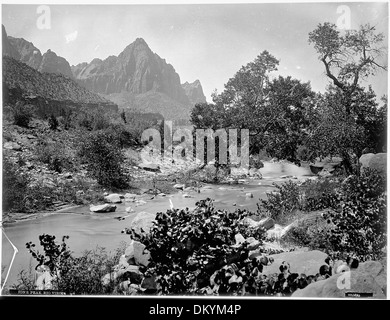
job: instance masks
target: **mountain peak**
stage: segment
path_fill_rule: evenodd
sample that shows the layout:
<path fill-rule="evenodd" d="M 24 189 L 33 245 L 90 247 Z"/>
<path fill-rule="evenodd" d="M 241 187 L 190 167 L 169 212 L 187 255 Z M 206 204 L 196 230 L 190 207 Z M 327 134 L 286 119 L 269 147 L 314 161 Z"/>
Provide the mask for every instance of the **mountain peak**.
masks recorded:
<path fill-rule="evenodd" d="M 206 102 L 206 98 L 203 92 L 203 90 L 200 82 L 197 78 L 193 83 L 186 82 L 182 84 L 182 86 L 187 96 L 192 104 L 194 105 L 197 103 L 202 103 Z"/>

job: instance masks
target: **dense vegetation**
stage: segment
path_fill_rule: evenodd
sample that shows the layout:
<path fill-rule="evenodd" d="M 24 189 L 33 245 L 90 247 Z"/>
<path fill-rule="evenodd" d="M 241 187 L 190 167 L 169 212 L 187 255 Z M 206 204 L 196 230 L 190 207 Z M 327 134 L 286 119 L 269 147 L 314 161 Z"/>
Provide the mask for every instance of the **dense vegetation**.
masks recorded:
<path fill-rule="evenodd" d="M 336 155 L 342 157 L 345 171 L 350 174 L 358 170 L 357 162 L 365 149 L 374 152 L 384 152 L 386 143 L 387 97 L 382 97 L 382 105 L 377 104 L 376 96 L 371 87 L 365 88 L 359 85 L 360 81 L 386 67 L 381 65 L 381 57 L 384 53 L 383 45 L 384 35 L 375 32 L 375 28 L 368 25 L 361 26 L 359 30 L 339 31 L 335 25 L 328 23 L 320 24 L 309 35 L 309 43 L 313 45 L 319 56 L 319 60 L 324 64 L 327 77 L 332 81 L 325 93 L 314 93 L 309 84 L 290 77 L 277 76 L 278 59 L 265 50 L 251 62 L 242 67 L 225 85 L 224 90 L 220 93 L 214 92 L 213 103 L 197 104 L 192 111 L 191 120 L 195 128 L 237 128 L 250 130 L 250 150 L 253 155 L 264 149 L 269 156 L 298 163 Z"/>

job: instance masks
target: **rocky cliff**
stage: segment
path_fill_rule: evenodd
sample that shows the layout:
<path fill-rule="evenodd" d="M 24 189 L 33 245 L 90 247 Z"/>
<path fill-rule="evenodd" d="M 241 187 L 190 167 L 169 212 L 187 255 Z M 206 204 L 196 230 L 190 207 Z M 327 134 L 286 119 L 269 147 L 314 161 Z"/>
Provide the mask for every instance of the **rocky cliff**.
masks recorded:
<path fill-rule="evenodd" d="M 61 74 L 72 79 L 73 75 L 68 61 L 64 58 L 59 56 L 54 52 L 49 49 L 46 53 L 42 55 L 40 50 L 37 48 L 30 42 L 22 38 L 15 38 L 7 35 L 4 25 L 2 25 L 3 43 L 3 55 L 8 56 L 20 61 L 41 72 Z"/>
<path fill-rule="evenodd" d="M 3 56 L 3 83 L 4 93 L 9 96 L 4 96 L 4 102 L 14 102 L 20 100 L 33 103 L 35 105 L 46 105 L 50 107 L 66 105 L 95 107 L 103 107 L 107 109 L 115 111 L 119 108 L 113 103 L 96 94 L 89 91 L 79 85 L 73 80 L 60 74 L 46 73 L 42 73 L 31 67 L 21 62 L 7 56 Z"/>
<path fill-rule="evenodd" d="M 17 50 L 13 47 L 8 38 L 4 25 L 2 25 L 2 49 L 3 55 L 19 60 L 20 59 L 20 55 Z"/>
<path fill-rule="evenodd" d="M 142 94 L 151 91 L 163 93 L 169 97 L 183 104 L 189 104 L 190 102 L 180 84 L 180 78 L 173 67 L 151 50 L 143 38 L 137 38 L 134 42 L 129 45 L 117 56 L 111 56 L 104 60 L 99 59 L 95 59 L 88 63 L 83 63 L 76 66 L 72 67 L 73 74 L 79 83 L 88 89 L 95 92 L 105 94 L 119 93 L 123 91 L 129 92 L 135 94 Z"/>
<path fill-rule="evenodd" d="M 204 103 L 206 102 L 206 98 L 203 92 L 203 90 L 201 84 L 199 80 L 197 80 L 192 83 L 185 82 L 182 86 L 186 94 L 192 105 L 194 105 L 197 103 Z"/>
<path fill-rule="evenodd" d="M 42 60 L 42 55 L 39 49 L 35 47 L 32 43 L 22 38 L 16 38 L 9 36 L 8 39 L 13 48 L 16 49 L 19 54 L 19 58 L 16 60 L 18 60 L 24 63 L 33 68 L 38 70 L 41 64 Z"/>

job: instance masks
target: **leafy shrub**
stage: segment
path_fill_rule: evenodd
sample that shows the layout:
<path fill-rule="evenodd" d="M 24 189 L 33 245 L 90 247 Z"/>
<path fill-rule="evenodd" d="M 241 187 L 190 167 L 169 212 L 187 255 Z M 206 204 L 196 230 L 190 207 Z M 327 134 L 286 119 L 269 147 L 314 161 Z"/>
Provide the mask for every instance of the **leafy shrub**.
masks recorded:
<path fill-rule="evenodd" d="M 251 155 L 249 159 L 249 166 L 252 168 L 259 169 L 264 167 L 264 163 L 261 160 L 260 155 Z"/>
<path fill-rule="evenodd" d="M 20 173 L 17 166 L 4 157 L 3 160 L 2 183 L 3 183 L 2 189 L 3 203 L 2 205 L 3 211 L 23 211 L 24 203 L 24 199 L 27 192 L 29 180 L 27 176 Z"/>
<path fill-rule="evenodd" d="M 307 179 L 300 187 L 300 192 L 302 195 L 301 200 L 302 204 L 301 206 L 302 210 L 307 211 L 322 210 L 320 209 L 331 208 L 337 206 L 337 191 L 341 184 L 339 181 L 328 179 L 330 178 L 325 178 L 321 179 L 313 180 Z"/>
<path fill-rule="evenodd" d="M 52 114 L 51 114 L 48 120 L 48 124 L 50 129 L 54 131 L 58 129 L 59 123 L 56 117 Z"/>
<path fill-rule="evenodd" d="M 61 142 L 49 142 L 43 138 L 38 140 L 37 148 L 36 146 L 35 151 L 35 155 L 37 160 L 48 165 L 48 170 L 53 170 L 60 173 L 64 170 L 74 170 L 74 165 L 72 157 Z"/>
<path fill-rule="evenodd" d="M 33 117 L 34 113 L 33 112 L 33 106 L 27 105 L 25 105 L 21 102 L 17 102 L 15 106 L 14 106 L 12 110 L 13 116 L 13 120 L 14 124 L 19 126 L 28 128 L 30 122 Z"/>
<path fill-rule="evenodd" d="M 124 252 L 122 246 L 112 255 L 108 254 L 104 248 L 98 247 L 93 250 L 87 250 L 79 257 L 75 257 L 70 250 L 66 242 L 69 236 L 63 236 L 60 244 L 55 241 L 55 236 L 46 234 L 39 235 L 40 244 L 43 248 L 43 254 L 35 249 L 35 244 L 28 242 L 26 246 L 32 256 L 38 263 L 38 265 L 43 265 L 48 267 L 53 278 L 52 283 L 53 289 L 72 294 L 99 294 L 112 293 L 116 284 L 113 279 L 108 285 L 104 285 L 101 278 L 108 273 L 112 272 L 115 264 L 118 263 L 120 255 Z M 19 283 L 15 288 L 24 289 L 32 289 L 35 285 L 24 272 L 19 278 Z"/>
<path fill-rule="evenodd" d="M 110 121 L 104 110 L 100 109 L 96 110 L 91 110 L 87 108 L 83 108 L 77 116 L 76 121 L 78 127 L 86 129 L 89 131 L 101 130 L 106 129 L 110 126 Z"/>
<path fill-rule="evenodd" d="M 301 224 L 288 230 L 284 236 L 282 240 L 284 243 L 288 243 L 293 245 L 309 247 L 312 250 L 320 250 L 325 252 L 329 252 L 333 250 L 332 245 L 327 234 L 331 227 L 331 226 L 325 222 L 317 222 L 310 224 Z"/>
<path fill-rule="evenodd" d="M 267 193 L 267 200 L 261 199 L 261 203 L 258 206 L 258 210 L 261 214 L 265 210 L 274 220 L 280 221 L 286 218 L 290 214 L 301 207 L 300 200 L 301 195 L 300 194 L 299 186 L 294 181 L 289 180 L 279 185 L 273 182 L 273 185 L 278 189 L 275 192 Z"/>
<path fill-rule="evenodd" d="M 128 186 L 128 176 L 125 174 L 122 166 L 124 162 L 124 156 L 120 147 L 119 142 L 113 134 L 104 130 L 98 130 L 85 135 L 80 142 L 79 150 L 78 154 L 86 164 L 88 171 L 92 178 L 96 179 L 98 183 L 103 186 L 119 188 L 124 188 Z"/>
<path fill-rule="evenodd" d="M 270 216 L 274 219 L 280 222 L 284 222 L 294 211 L 299 210 L 307 212 L 325 209 L 328 208 L 334 208 L 338 206 L 339 200 L 337 191 L 341 184 L 339 181 L 322 178 L 324 179 L 313 180 L 306 180 L 303 184 L 299 185 L 291 180 L 286 181 L 280 185 L 273 183 L 277 190 L 267 194 L 267 200 L 262 199 L 258 207 L 259 212 Z"/>
<path fill-rule="evenodd" d="M 240 233 L 245 237 L 253 236 L 261 241 L 264 236 L 263 230 L 253 232 L 240 223 L 241 219 L 252 214 L 244 210 L 236 210 L 234 213 L 215 209 L 212 204 L 212 200 L 206 199 L 198 202 L 194 211 L 190 213 L 188 209 L 175 209 L 169 210 L 165 213 L 159 212 L 156 217 L 156 222 L 148 234 L 137 234 L 133 231 L 128 231 L 133 239 L 141 241 L 151 253 L 152 261 L 145 273 L 156 275 L 156 281 L 159 286 L 159 294 L 192 294 L 197 293 L 199 289 L 209 285 L 209 279 L 213 272 L 220 269 L 223 265 L 245 260 L 249 254 L 245 244 L 238 248 L 232 247 L 235 242 L 235 235 Z"/>
<path fill-rule="evenodd" d="M 355 253 L 361 261 L 369 259 L 380 259 L 383 254 L 382 250 L 385 246 L 387 241 L 386 226 L 387 221 L 386 210 L 386 202 L 387 196 L 384 178 L 374 170 L 364 168 L 360 176 L 354 175 L 347 178 L 344 182 L 338 196 L 341 205 L 339 210 L 335 212 L 329 212 L 325 217 L 331 220 L 335 226 L 328 234 L 328 236 L 333 246 L 335 253 L 346 252 Z"/>

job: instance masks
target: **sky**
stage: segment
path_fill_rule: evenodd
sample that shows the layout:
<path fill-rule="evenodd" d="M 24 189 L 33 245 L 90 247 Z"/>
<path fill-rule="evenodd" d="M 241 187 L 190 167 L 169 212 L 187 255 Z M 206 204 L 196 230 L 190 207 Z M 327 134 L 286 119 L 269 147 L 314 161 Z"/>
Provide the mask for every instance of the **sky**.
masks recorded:
<path fill-rule="evenodd" d="M 95 58 L 104 59 L 111 55 L 118 55 L 123 49 L 137 38 L 143 38 L 152 50 L 172 65 L 180 76 L 181 83 L 200 80 L 207 99 L 211 103 L 211 93 L 215 90 L 221 92 L 226 82 L 244 65 L 254 60 L 263 50 L 267 50 L 280 61 L 276 75 L 291 76 L 305 82 L 310 81 L 313 90 L 323 92 L 329 81 L 314 49 L 308 42 L 308 33 L 316 28 L 319 23 L 330 22 L 342 27 L 342 22 L 350 22 L 350 28 L 356 29 L 359 25 L 369 23 L 385 34 L 385 44 L 388 44 L 388 4 L 384 2 L 376 3 L 372 2 L 286 3 L 225 3 L 206 3 L 202 4 L 110 5 L 48 5 L 50 12 L 50 24 L 47 29 L 41 29 L 38 21 L 42 21 L 42 9 L 37 5 L 24 5 L 2 4 L 2 21 L 9 36 L 21 37 L 31 42 L 43 53 L 50 49 L 68 60 L 71 65 L 90 61 Z M 388 74 L 383 70 L 363 84 L 371 84 L 379 97 L 387 93 Z M 350 11 L 350 19 L 344 19 Z M 384 57 L 386 65 L 388 57 Z"/>

